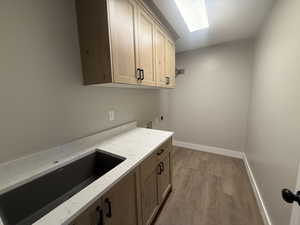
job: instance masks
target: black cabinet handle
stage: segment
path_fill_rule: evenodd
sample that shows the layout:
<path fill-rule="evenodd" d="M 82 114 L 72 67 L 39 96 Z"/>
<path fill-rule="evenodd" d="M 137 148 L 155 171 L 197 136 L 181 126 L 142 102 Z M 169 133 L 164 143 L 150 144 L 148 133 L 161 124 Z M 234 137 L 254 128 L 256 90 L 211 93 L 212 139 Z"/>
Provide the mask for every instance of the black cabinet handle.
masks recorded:
<path fill-rule="evenodd" d="M 136 76 L 137 80 L 141 80 L 141 69 L 139 68 L 138 67 Z"/>
<path fill-rule="evenodd" d="M 299 191 L 295 194 L 291 191 L 288 189 L 283 189 L 282 192 L 282 197 L 284 200 L 285 201 L 288 203 L 292 203 L 296 201 L 300 207 L 300 191 Z"/>
<path fill-rule="evenodd" d="M 99 205 L 96 209 L 97 213 L 98 211 L 99 217 L 98 224 L 96 225 L 103 225 L 103 211 L 100 207 Z"/>
<path fill-rule="evenodd" d="M 158 151 L 157 154 L 159 157 L 164 151 L 164 149 L 160 149 L 159 153 Z"/>
<path fill-rule="evenodd" d="M 112 206 L 110 205 L 112 205 L 110 200 L 107 198 L 106 197 L 105 202 L 108 206 L 108 213 L 105 215 L 109 218 L 113 217 L 112 216 Z"/>
<path fill-rule="evenodd" d="M 166 85 L 169 85 L 170 83 L 170 77 L 166 76 Z"/>
<path fill-rule="evenodd" d="M 141 69 L 141 80 L 144 80 L 145 76 L 144 78 L 144 69 Z"/>
<path fill-rule="evenodd" d="M 162 167 L 161 163 L 159 163 L 158 167 L 159 171 L 158 169 L 158 175 L 161 175 L 162 173 Z"/>
<path fill-rule="evenodd" d="M 163 173 L 165 169 L 164 165 L 164 162 L 161 162 L 162 167 L 162 171 Z"/>

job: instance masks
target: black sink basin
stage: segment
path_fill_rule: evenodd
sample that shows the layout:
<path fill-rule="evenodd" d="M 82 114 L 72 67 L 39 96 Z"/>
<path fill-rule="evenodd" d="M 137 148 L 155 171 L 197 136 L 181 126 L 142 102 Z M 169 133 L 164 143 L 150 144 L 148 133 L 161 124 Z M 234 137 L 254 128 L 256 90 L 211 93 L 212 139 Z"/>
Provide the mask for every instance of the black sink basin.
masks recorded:
<path fill-rule="evenodd" d="M 0 219 L 2 218 L 4 225 L 30 225 L 42 217 L 62 203 L 74 195 L 97 179 L 112 169 L 125 160 L 125 158 L 98 151 L 56 170 L 8 192 L 0 196 Z"/>

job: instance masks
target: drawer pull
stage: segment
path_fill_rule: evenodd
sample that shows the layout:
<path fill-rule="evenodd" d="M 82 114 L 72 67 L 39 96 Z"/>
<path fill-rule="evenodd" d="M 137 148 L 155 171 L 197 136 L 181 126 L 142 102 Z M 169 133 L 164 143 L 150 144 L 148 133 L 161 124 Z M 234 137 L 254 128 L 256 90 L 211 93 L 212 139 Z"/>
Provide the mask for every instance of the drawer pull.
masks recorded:
<path fill-rule="evenodd" d="M 99 205 L 96 209 L 96 210 L 98 213 L 99 214 L 99 218 L 98 225 L 103 225 L 103 211 L 100 207 Z"/>
<path fill-rule="evenodd" d="M 105 200 L 105 204 L 106 202 L 108 206 L 108 213 L 105 215 L 109 218 L 113 217 L 112 216 L 112 209 L 111 202 L 107 197 Z"/>
<path fill-rule="evenodd" d="M 163 168 L 162 163 L 163 162 L 159 163 L 158 168 L 158 175 L 161 175 L 163 171 Z"/>
<path fill-rule="evenodd" d="M 164 162 L 161 162 L 162 171 L 163 173 L 165 169 L 164 165 Z"/>
<path fill-rule="evenodd" d="M 143 81 L 145 77 L 144 74 L 144 69 L 141 69 L 141 80 Z"/>
<path fill-rule="evenodd" d="M 142 76 L 141 78 L 142 75 L 141 74 L 142 69 L 138 68 L 137 70 L 136 77 L 137 80 L 141 80 Z"/>
<path fill-rule="evenodd" d="M 159 153 L 158 151 L 157 154 L 159 157 L 164 151 L 164 149 L 160 149 Z"/>
<path fill-rule="evenodd" d="M 166 76 L 166 85 L 169 85 L 170 83 L 170 77 Z"/>

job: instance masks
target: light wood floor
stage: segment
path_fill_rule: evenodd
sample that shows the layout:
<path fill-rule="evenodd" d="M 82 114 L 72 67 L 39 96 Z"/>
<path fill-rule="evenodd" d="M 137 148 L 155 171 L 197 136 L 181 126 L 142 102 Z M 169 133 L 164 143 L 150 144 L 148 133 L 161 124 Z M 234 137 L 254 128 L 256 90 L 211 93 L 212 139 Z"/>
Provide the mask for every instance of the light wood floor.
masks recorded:
<path fill-rule="evenodd" d="M 246 170 L 243 164 L 242 160 L 206 153 L 180 148 L 175 148 L 174 155 L 174 177 L 173 181 L 174 185 L 173 190 L 158 217 L 154 225 L 263 225 L 262 219 L 260 215 Z"/>

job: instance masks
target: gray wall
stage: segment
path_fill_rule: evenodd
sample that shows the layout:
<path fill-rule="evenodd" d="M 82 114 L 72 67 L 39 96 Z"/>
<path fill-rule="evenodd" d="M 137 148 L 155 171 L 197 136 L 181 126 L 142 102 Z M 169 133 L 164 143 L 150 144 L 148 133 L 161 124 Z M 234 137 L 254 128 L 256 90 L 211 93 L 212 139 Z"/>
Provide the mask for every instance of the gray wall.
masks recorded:
<path fill-rule="evenodd" d="M 136 120 L 143 123 L 159 115 L 159 91 L 153 90 L 123 89 L 94 87 L 86 87 L 82 85 L 82 79 L 74 4 L 74 0 L 44 0 L 40 1 L 32 0 L 21 1 L 17 0 L 0 0 L 0 7 L 0 105 L 0 163 L 9 160 L 67 142 L 74 139 L 129 121 Z M 112 109 L 116 110 L 116 119 L 113 123 L 108 121 L 108 111 Z"/>
<path fill-rule="evenodd" d="M 198 144 L 212 146 L 239 151 L 243 151 L 245 146 L 247 118 L 250 95 L 253 63 L 253 41 L 249 40 L 243 41 L 237 41 L 178 54 L 176 60 L 176 67 L 185 69 L 185 74 L 177 78 L 177 86 L 175 90 L 171 91 L 164 91 L 164 94 L 170 96 L 167 100 L 162 98 L 164 103 L 162 110 L 168 117 L 165 125 L 175 132 L 175 140 Z"/>
<path fill-rule="evenodd" d="M 287 187 L 294 189 L 300 156 L 300 61 L 300 1 L 296 0 L 286 0 L 282 1 L 278 1 L 270 17 L 263 27 L 262 32 L 258 40 L 256 48 L 255 66 L 252 101 L 250 114 L 248 147 L 246 152 L 263 197 L 273 221 L 274 225 L 288 225 L 291 208 L 281 200 L 280 193 L 281 189 Z"/>

